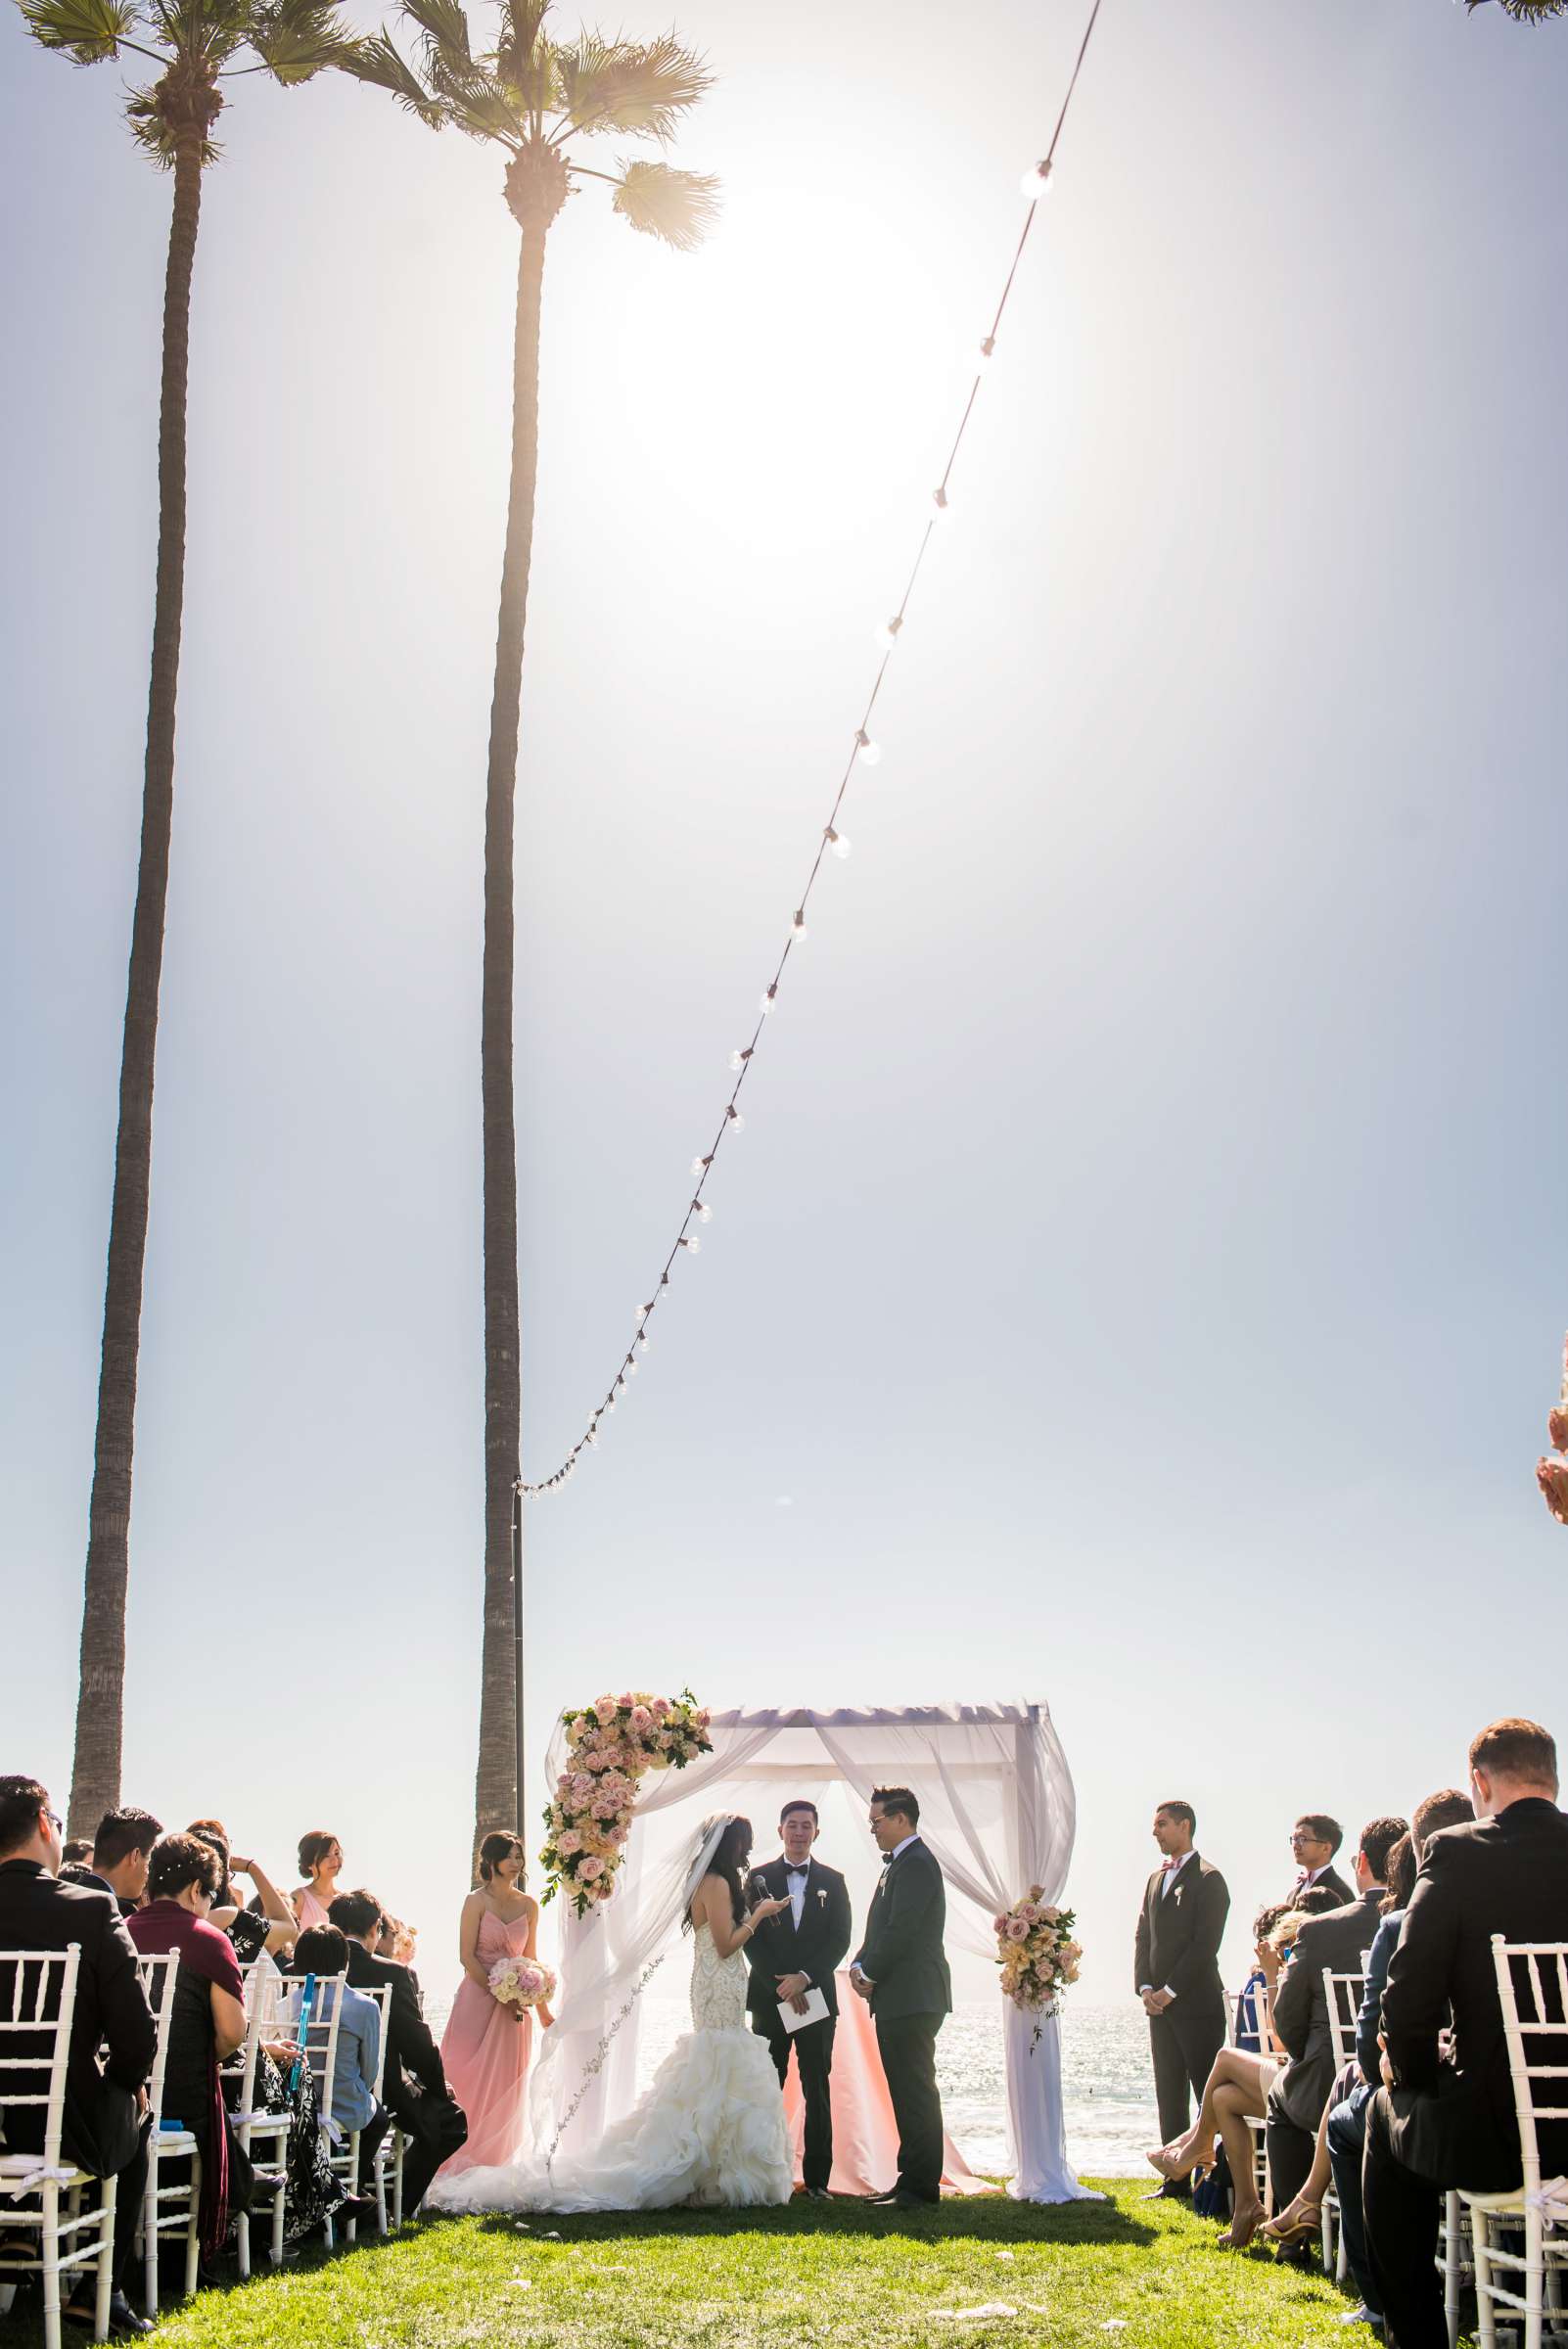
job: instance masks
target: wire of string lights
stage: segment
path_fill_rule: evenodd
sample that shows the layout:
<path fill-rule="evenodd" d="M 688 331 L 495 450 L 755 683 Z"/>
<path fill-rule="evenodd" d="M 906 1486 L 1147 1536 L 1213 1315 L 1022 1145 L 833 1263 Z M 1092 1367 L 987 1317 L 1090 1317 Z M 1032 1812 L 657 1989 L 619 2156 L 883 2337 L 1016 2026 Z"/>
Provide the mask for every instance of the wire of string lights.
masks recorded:
<path fill-rule="evenodd" d="M 1038 207 L 1050 190 L 1057 149 L 1102 2 L 1094 0 L 1046 155 L 1024 173 L 1020 186 L 1028 207 L 990 329 L 977 346 L 973 380 L 897 608 L 874 633 L 881 655 L 804 888 L 800 891 L 778 962 L 761 997 L 755 1027 L 748 1042 L 729 1055 L 734 1082 L 709 1148 L 691 1162 L 692 1194 L 651 1297 L 636 1310 L 632 1343 L 619 1362 L 613 1380 L 570 1452 L 550 1476 L 533 1484 L 520 1480 L 518 1490 L 530 1498 L 555 1491 L 571 1480 L 585 1452 L 597 1445 L 602 1421 L 616 1409 L 650 1344 L 649 1325 L 670 1284 L 671 1269 L 682 1255 L 700 1253 L 702 1228 L 713 1217 L 705 1192 L 726 1138 L 746 1123 L 738 1104 L 795 946 L 806 937 L 807 910 L 825 856 L 848 857 L 852 846 L 838 822 L 856 765 L 875 766 L 882 754 L 870 726 L 931 542 L 950 514 L 949 485 Z"/>

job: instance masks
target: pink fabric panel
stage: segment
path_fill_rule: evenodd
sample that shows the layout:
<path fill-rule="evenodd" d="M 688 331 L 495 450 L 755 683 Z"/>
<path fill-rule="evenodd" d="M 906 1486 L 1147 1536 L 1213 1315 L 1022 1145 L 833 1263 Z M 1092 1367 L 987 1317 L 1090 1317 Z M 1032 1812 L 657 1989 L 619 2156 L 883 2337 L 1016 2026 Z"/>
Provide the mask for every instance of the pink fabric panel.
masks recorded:
<path fill-rule="evenodd" d="M 840 2008 L 830 2080 L 835 2153 L 830 2191 L 860 2196 L 891 2190 L 897 2180 L 898 2129 L 876 2044 L 874 2023 L 866 2004 L 853 1990 L 847 1970 L 837 1976 Z M 797 2067 L 791 2063 L 784 2092 L 786 2119 L 790 2134 L 797 2183 L 802 2179 L 805 2110 Z M 983 2193 L 992 2189 L 975 2176 L 948 2135 L 945 2135 L 943 2188 L 955 2193 Z"/>

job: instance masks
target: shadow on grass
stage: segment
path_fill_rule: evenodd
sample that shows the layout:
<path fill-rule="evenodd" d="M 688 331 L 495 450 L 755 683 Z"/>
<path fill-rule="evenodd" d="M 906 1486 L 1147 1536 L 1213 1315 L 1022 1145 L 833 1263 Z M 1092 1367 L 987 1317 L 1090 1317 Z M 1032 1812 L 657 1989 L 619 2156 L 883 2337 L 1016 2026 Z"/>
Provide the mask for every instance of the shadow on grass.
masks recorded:
<path fill-rule="evenodd" d="M 521 2225 L 515 2214 L 492 2213 L 477 2221 L 483 2232 L 513 2235 L 525 2231 L 536 2242 L 556 2233 L 567 2243 L 663 2236 L 698 2239 L 735 2235 L 777 2236 L 786 2240 L 851 2238 L 858 2240 L 908 2237 L 930 2242 L 976 2240 L 1000 2244 L 1038 2244 L 1148 2246 L 1161 2231 L 1106 2200 L 1045 2205 L 1021 2203 L 996 2195 L 948 2199 L 926 2210 L 903 2210 L 844 2197 L 824 2204 L 798 2197 L 786 2207 L 571 2214 L 530 2213 Z"/>

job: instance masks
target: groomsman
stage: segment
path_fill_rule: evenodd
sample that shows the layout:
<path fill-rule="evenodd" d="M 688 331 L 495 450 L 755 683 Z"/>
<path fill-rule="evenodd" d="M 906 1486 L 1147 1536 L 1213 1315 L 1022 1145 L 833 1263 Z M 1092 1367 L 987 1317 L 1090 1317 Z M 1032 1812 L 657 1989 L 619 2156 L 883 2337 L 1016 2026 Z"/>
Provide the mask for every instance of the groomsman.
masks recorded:
<path fill-rule="evenodd" d="M 935 2040 L 952 2004 L 949 1972 L 944 1950 L 945 1891 L 940 1865 L 918 1833 L 919 1804 L 908 1787 L 876 1788 L 869 1809 L 869 1826 L 883 1856 L 884 1873 L 871 1905 L 864 1940 L 851 1969 L 853 1988 L 868 2002 L 875 2023 L 879 2051 L 899 2134 L 898 2182 L 893 2189 L 871 2199 L 909 2209 L 940 2202 L 945 2127 L 935 2071 Z"/>
<path fill-rule="evenodd" d="M 747 2002 L 755 2032 L 766 2040 L 783 2088 L 793 2046 L 805 2103 L 804 2187 L 809 2198 L 826 2200 L 833 2163 L 830 2075 L 838 2006 L 835 1973 L 849 1947 L 853 1923 L 845 1876 L 811 1858 L 820 1827 L 816 1805 L 806 1799 L 788 1803 L 778 1821 L 784 1850 L 778 1858 L 751 1874 L 752 1898 L 787 1898 L 790 1908 L 771 1917 L 745 1946 L 751 1976 Z M 827 2005 L 827 2017 L 789 2031 L 780 2015 L 781 2004 L 806 2012 L 807 1991 L 820 1990 Z"/>
<path fill-rule="evenodd" d="M 1287 1898 L 1293 1899 L 1307 1890 L 1320 1885 L 1330 1891 L 1341 1906 L 1348 1906 L 1358 1897 L 1332 1864 L 1343 1842 L 1343 1827 L 1328 1815 L 1304 1815 L 1295 1822 L 1290 1839 L 1298 1872 Z"/>
<path fill-rule="evenodd" d="M 1221 1873 L 1201 1858 L 1194 1847 L 1195 1812 L 1187 1802 L 1169 1800 L 1156 1809 L 1152 1831 L 1163 1862 L 1147 1883 L 1136 1930 L 1134 1981 L 1148 2018 L 1160 2129 L 1166 2144 L 1182 2136 L 1189 2126 L 1188 2085 L 1200 2101 L 1210 2069 L 1225 2038 L 1225 2010 L 1217 1959 L 1230 1904 L 1228 1890 Z M 1158 2192 L 1172 2197 L 1191 2194 L 1188 2181 L 1167 2183 Z"/>

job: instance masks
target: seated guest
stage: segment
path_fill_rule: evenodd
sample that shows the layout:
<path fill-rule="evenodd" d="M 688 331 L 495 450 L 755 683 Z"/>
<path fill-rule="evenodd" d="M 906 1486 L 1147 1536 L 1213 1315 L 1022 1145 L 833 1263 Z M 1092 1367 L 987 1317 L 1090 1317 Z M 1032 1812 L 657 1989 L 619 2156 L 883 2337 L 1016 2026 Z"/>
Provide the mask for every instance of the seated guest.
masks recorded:
<path fill-rule="evenodd" d="M 407 1968 L 378 1954 L 386 1918 L 373 1895 L 361 1890 L 339 1895 L 333 1904 L 331 1920 L 347 1941 L 347 1980 L 351 1989 L 389 1988 L 384 2101 L 411 2142 L 403 2157 L 403 2206 L 406 2216 L 416 2212 L 437 2171 L 467 2140 L 467 2121 L 446 2084 L 441 2058 L 421 2012 L 413 1980 Z"/>
<path fill-rule="evenodd" d="M 157 2031 L 136 1967 L 136 1956 L 115 1902 L 101 1888 L 60 1883 L 61 1823 L 41 1783 L 25 1775 L 0 1775 L 0 1949 L 62 1953 L 74 1943 L 80 1950 L 69 2040 L 62 2146 L 64 2158 L 95 2178 L 118 2178 L 113 2267 L 112 2328 L 117 2333 L 150 2333 L 152 2326 L 133 2313 L 123 2291 L 134 2250 L 146 2174 L 146 2085 L 154 2058 Z M 13 2103 L 4 2115 L 8 2153 L 43 2153 L 45 2107 Z M 64 2312 L 73 2324 L 92 2324 L 96 2282 L 90 2274 L 76 2284 Z M 16 2071 L 5 2075 L 13 2096 L 47 2093 L 45 2068 L 35 2078 Z M 9 2012 L 15 1982 L 0 1968 L 0 1997 Z M 21 2041 L 11 2042 L 9 2057 L 31 2052 Z"/>
<path fill-rule="evenodd" d="M 1357 2056 L 1336 2082 L 1320 2130 L 1313 2170 L 1295 2201 L 1262 2232 L 1276 2241 L 1307 2240 L 1319 2230 L 1322 2199 L 1332 2178 L 1340 2208 L 1347 2263 L 1361 2301 L 1356 2315 L 1380 2330 L 1382 2316 L 1365 2252 L 1361 2206 L 1361 2169 L 1366 2104 L 1379 2079 L 1380 2051 L 1377 2042 L 1383 1989 L 1427 1838 L 1441 1828 L 1470 1820 L 1474 1814 L 1468 1796 L 1446 1789 L 1417 1805 L 1409 1834 L 1395 1845 L 1387 1864 L 1388 1890 L 1369 1954 L 1357 2028 Z"/>
<path fill-rule="evenodd" d="M 305 1834 L 300 1841 L 298 1856 L 300 1874 L 305 1880 L 292 1894 L 292 1905 L 300 1928 L 326 1926 L 331 1903 L 338 1893 L 338 1876 L 345 1863 L 340 1841 L 333 1833 L 317 1830 Z"/>
<path fill-rule="evenodd" d="M 67 1840 L 63 1847 L 63 1865 L 83 1865 L 90 1869 L 93 1858 L 93 1847 L 90 1839 L 77 1837 Z"/>
<path fill-rule="evenodd" d="M 1337 2069 L 1323 1971 L 1361 1974 L 1362 1956 L 1374 1939 L 1386 1889 L 1388 1856 L 1408 1830 L 1405 1819 L 1386 1816 L 1372 1820 L 1363 1829 L 1354 1865 L 1359 1901 L 1310 1920 L 1302 1927 L 1274 2003 L 1274 2028 L 1292 2060 L 1270 2089 L 1267 2121 L 1268 2160 L 1274 2209 L 1281 2213 L 1295 2200 L 1307 2179 Z"/>
<path fill-rule="evenodd" d="M 366 2165 L 392 2123 L 389 2111 L 377 2101 L 375 2088 L 380 2055 L 381 2026 L 377 2004 L 346 1982 L 349 1947 L 344 1932 L 331 1922 L 303 1930 L 297 1943 L 291 1971 L 297 1980 L 286 2010 L 295 2024 L 300 2017 L 305 1979 L 316 1978 L 311 2022 L 325 2022 L 341 2001 L 329 2118 L 346 2134 L 360 2133 L 360 2165 Z M 325 2075 L 326 2044 L 312 2038 L 308 2054 L 319 2086 Z"/>
<path fill-rule="evenodd" d="M 1254 1966 L 1239 1994 L 1235 2012 L 1234 2043 L 1237 2051 L 1256 2054 L 1263 2052 L 1260 2034 L 1257 1991 L 1267 1987 L 1271 1998 L 1280 1963 L 1268 1938 L 1289 1911 L 1289 1904 L 1269 1904 L 1256 1913 L 1252 1928 L 1255 1957 Z"/>
<path fill-rule="evenodd" d="M 1400 2349 L 1448 2349 L 1441 2281 L 1434 2260 L 1442 2195 L 1446 2189 L 1515 2190 L 1523 2178 L 1519 2136 L 1491 1941 L 1494 1935 L 1520 1942 L 1568 1943 L 1568 1820 L 1556 1807 L 1558 1783 L 1554 1739 L 1528 1719 L 1502 1719 L 1483 1730 L 1470 1746 L 1470 1789 L 1477 1819 L 1434 1834 L 1428 1844 L 1383 1992 L 1383 2083 L 1368 2104 L 1361 2190 L 1367 2248 L 1376 2296 Z M 1568 2121 L 1543 2119 L 1537 2125 L 1543 2176 L 1568 2171 Z M 1439 2039 L 1452 2014 L 1453 2060 L 1445 2060 Z"/>
<path fill-rule="evenodd" d="M 1349 1905 L 1354 1897 L 1350 1886 L 1331 1865 L 1344 1839 L 1341 1825 L 1326 1814 L 1302 1816 L 1295 1824 L 1290 1839 L 1299 1873 L 1289 1895 L 1292 1906 L 1297 1905 L 1299 1894 L 1323 1885 L 1333 1894 L 1337 1905 Z"/>
<path fill-rule="evenodd" d="M 263 1952 L 276 1958 L 293 1948 L 299 1930 L 292 1908 L 255 1861 L 233 1857 L 227 1834 L 220 1820 L 194 1821 L 186 1832 L 209 1844 L 219 1857 L 222 1874 L 208 1920 L 231 1939 L 242 1965 L 253 1963 Z M 241 1908 L 233 1879 L 237 1875 L 249 1876 L 254 1886 L 260 1909 Z"/>
<path fill-rule="evenodd" d="M 1244 2248 L 1264 2219 L 1264 2204 L 1256 2192 L 1251 2119 L 1264 2117 L 1269 2089 L 1286 2057 L 1270 2028 L 1270 2047 L 1255 2054 L 1236 2048 L 1222 2048 L 1214 2060 L 1194 2123 L 1181 2139 L 1148 2153 L 1150 2164 L 1172 2183 L 1212 2162 L 1216 2134 L 1221 2138 L 1234 2196 L 1231 2223 L 1219 2241 L 1225 2248 Z M 1286 1951 L 1308 1918 L 1286 1910 L 1258 1941 L 1258 1979 L 1272 1995 L 1283 1970 Z"/>
<path fill-rule="evenodd" d="M 199 2228 L 204 2259 L 210 2264 L 225 2243 L 232 2210 L 248 2205 L 253 2182 L 249 2160 L 232 2133 L 221 2089 L 218 2067 L 244 2044 L 247 2026 L 239 1965 L 232 1944 L 208 1920 L 221 1877 L 219 1858 L 208 1843 L 190 1835 L 168 1835 L 156 1844 L 148 1872 L 148 1903 L 127 1921 L 131 1938 L 142 1957 L 178 1955 L 162 2098 L 162 2120 L 178 2123 L 195 2137 L 201 2157 Z"/>
<path fill-rule="evenodd" d="M 96 1881 L 115 1898 L 122 1915 L 129 1917 L 138 1909 L 146 1893 L 150 1856 L 161 1831 L 161 1822 L 149 1811 L 129 1806 L 110 1813 L 100 1821 L 94 1840 L 93 1875 Z"/>

